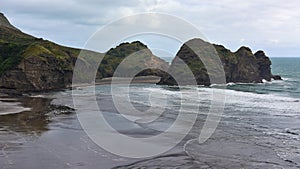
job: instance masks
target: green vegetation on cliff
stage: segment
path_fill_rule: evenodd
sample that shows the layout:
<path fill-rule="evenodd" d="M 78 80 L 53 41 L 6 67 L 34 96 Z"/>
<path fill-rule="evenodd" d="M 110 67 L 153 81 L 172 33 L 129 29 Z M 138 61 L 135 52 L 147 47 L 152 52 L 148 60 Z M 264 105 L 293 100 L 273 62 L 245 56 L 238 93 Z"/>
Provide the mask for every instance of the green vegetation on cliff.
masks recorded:
<path fill-rule="evenodd" d="M 138 41 L 135 41 L 131 43 L 123 43 L 119 45 L 115 48 L 111 48 L 105 55 L 99 67 L 99 77 L 112 77 L 114 74 L 118 66 L 122 63 L 120 68 L 125 71 L 118 71 L 116 75 L 120 77 L 131 77 L 134 72 L 137 73 L 139 72 L 142 74 L 139 75 L 157 75 L 161 73 L 157 70 L 148 70 L 145 72 L 140 72 L 142 70 L 148 66 L 151 66 L 151 64 L 154 64 L 161 69 L 165 69 L 168 67 L 168 63 L 161 59 L 153 55 L 146 45 Z"/>
<path fill-rule="evenodd" d="M 112 77 L 115 70 L 122 61 L 128 56 L 138 51 L 142 50 L 147 49 L 147 46 L 139 42 L 133 42 L 131 43 L 123 43 L 119 45 L 115 48 L 111 48 L 105 55 L 99 67 L 99 71 L 101 75 L 101 77 Z"/>
<path fill-rule="evenodd" d="M 6 71 L 14 68 L 19 64 L 22 59 L 22 54 L 24 50 L 26 47 L 26 45 L 23 45 L 11 43 L 1 43 L 0 41 L 0 76 Z"/>
<path fill-rule="evenodd" d="M 131 59 L 128 65 L 129 71 L 122 71 L 121 76 L 129 76 L 130 69 L 140 70 L 152 64 L 156 64 L 160 67 L 168 67 L 168 63 L 153 55 L 147 46 L 138 41 L 130 43 L 125 43 L 121 44 L 115 48 L 110 49 L 107 53 L 103 54 L 90 51 L 66 47 L 54 43 L 40 38 L 36 38 L 30 35 L 24 33 L 10 24 L 8 20 L 4 15 L 0 13 L 0 88 L 11 89 L 23 91 L 40 91 L 66 88 L 72 84 L 73 70 L 79 54 L 84 52 L 85 57 L 81 57 L 78 61 L 84 64 L 83 70 L 77 73 L 82 82 L 86 82 L 85 79 L 89 79 L 84 69 L 90 69 L 91 66 L 95 66 L 95 62 L 104 56 L 103 60 L 98 68 L 97 78 L 111 77 L 119 65 L 127 56 L 138 53 L 138 59 Z M 143 73 L 143 75 L 154 74 L 158 72 L 152 70 Z"/>

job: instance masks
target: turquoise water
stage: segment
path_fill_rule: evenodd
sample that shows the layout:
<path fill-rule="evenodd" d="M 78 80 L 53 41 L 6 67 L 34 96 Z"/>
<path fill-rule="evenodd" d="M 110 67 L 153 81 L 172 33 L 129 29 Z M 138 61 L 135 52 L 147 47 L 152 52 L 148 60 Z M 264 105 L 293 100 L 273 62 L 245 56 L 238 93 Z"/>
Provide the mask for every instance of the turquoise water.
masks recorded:
<path fill-rule="evenodd" d="M 278 88 L 281 87 L 281 92 L 297 98 L 300 98 L 300 58 L 273 58 L 271 59 L 273 64 L 272 67 L 272 69 L 274 73 L 282 76 L 284 81 L 281 85 L 279 82 Z"/>

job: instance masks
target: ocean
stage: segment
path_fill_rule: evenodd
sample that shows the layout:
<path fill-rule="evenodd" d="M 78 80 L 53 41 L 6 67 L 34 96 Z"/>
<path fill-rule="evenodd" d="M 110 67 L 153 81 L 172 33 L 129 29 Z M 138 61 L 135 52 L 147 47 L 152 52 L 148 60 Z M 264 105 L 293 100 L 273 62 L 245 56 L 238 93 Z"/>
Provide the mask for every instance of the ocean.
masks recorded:
<path fill-rule="evenodd" d="M 114 84 L 113 93 L 109 85 L 102 85 L 94 87 L 82 87 L 70 92 L 70 90 L 34 96 L 30 99 L 10 98 L 4 95 L 0 101 L 0 164 L 6 168 L 100 168 L 137 168 L 141 167 L 152 168 L 248 168 L 300 168 L 300 58 L 272 58 L 272 73 L 283 77 L 283 81 L 274 81 L 257 84 L 237 84 L 231 83 L 224 86 L 213 85 L 209 87 L 199 86 L 186 86 L 181 89 L 174 87 L 160 86 L 153 84 L 131 84 L 128 95 L 128 86 Z M 111 142 L 116 147 L 109 148 L 106 141 L 97 144 L 97 139 L 88 136 L 81 125 L 87 127 L 82 119 L 86 113 L 93 115 L 92 120 L 100 117 L 92 106 L 95 97 L 97 105 L 105 120 L 112 130 L 97 129 L 100 135 L 107 136 L 112 133 L 136 139 L 144 139 L 159 136 L 173 127 L 181 117 L 181 113 L 190 117 L 195 117 L 195 121 L 189 122 L 190 118 L 184 119 L 171 134 L 167 142 L 155 142 L 162 150 L 170 145 L 174 145 L 174 147 L 161 152 L 158 157 L 152 157 L 137 159 L 122 157 L 112 153 L 129 149 L 121 146 L 126 140 L 112 138 Z M 198 143 L 199 135 L 207 120 L 212 123 L 218 122 L 217 128 L 205 143 Z M 51 104 L 61 104 L 77 108 L 77 113 L 61 113 L 59 109 L 45 112 L 44 108 Z M 222 113 L 216 112 L 220 118 L 209 119 L 210 110 L 215 106 L 222 106 Z M 225 93 L 225 97 L 221 105 L 214 105 L 214 94 Z M 133 156 L 132 152 L 145 151 L 144 155 L 151 150 L 128 144 L 132 151 L 126 155 Z M 78 102 L 73 103 L 72 94 L 76 96 Z M 136 111 L 128 110 L 129 102 Z M 187 134 L 185 128 L 191 128 Z"/>

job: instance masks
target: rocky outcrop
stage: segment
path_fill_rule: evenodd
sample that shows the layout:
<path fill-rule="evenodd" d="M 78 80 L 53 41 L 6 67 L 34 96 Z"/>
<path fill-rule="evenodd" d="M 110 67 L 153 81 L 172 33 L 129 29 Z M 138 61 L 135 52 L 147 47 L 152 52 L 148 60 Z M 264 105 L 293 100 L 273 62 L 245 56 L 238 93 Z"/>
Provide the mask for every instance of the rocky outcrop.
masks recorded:
<path fill-rule="evenodd" d="M 281 76 L 277 75 L 272 75 L 271 70 L 271 64 L 272 64 L 270 60 L 265 54 L 264 52 L 260 50 L 261 51 L 259 51 L 254 54 L 257 60 L 257 63 L 259 66 L 260 77 L 263 79 L 268 80 L 266 81 L 271 81 L 271 79 L 278 80 L 282 80 Z"/>
<path fill-rule="evenodd" d="M 123 43 L 114 48 L 111 48 L 105 55 L 99 66 L 98 73 L 97 77 L 100 78 L 116 76 L 119 77 L 146 76 L 150 75 L 161 76 L 165 72 L 160 70 L 167 70 L 169 66 L 167 62 L 154 55 L 148 47 L 144 44 L 139 41 L 135 41 L 130 43 L 129 42 Z"/>
<path fill-rule="evenodd" d="M 225 46 L 211 44 L 200 39 L 194 39 L 185 43 L 180 49 L 172 63 L 169 70 L 169 74 L 166 74 L 161 80 L 158 84 L 171 85 L 175 85 L 177 84 L 172 75 L 177 77 L 178 79 L 187 77 L 182 72 L 182 64 L 186 64 L 192 72 L 195 79 L 198 85 L 211 85 L 211 78 L 215 79 L 222 78 L 222 71 L 214 72 L 214 70 L 217 70 L 218 63 L 214 60 L 209 58 L 217 57 L 221 60 L 220 65 L 224 68 L 223 75 L 225 78 L 224 82 L 229 83 L 229 82 L 254 83 L 261 83 L 264 79 L 268 81 L 272 79 L 278 80 L 282 78 L 278 76 L 273 76 L 271 72 L 271 60 L 267 57 L 263 51 L 259 51 L 254 54 L 252 52 L 248 47 L 242 47 L 235 52 L 234 53 L 224 47 Z M 186 84 L 190 84 L 189 80 L 183 80 Z M 183 61 L 182 63 L 179 63 L 179 59 Z M 210 72 L 207 70 L 210 69 Z M 216 80 L 213 82 L 216 83 Z"/>
<path fill-rule="evenodd" d="M 246 47 L 241 47 L 238 51 L 234 53 L 234 57 L 235 56 L 237 60 L 237 64 L 233 66 L 235 70 L 231 70 L 229 75 L 225 70 L 226 80 L 228 82 L 234 82 L 253 83 L 257 83 L 262 82 L 262 78 L 260 76 L 259 65 L 258 65 L 255 57 L 252 53 L 251 49 L 250 49 Z M 226 65 L 224 66 L 228 66 L 230 70 L 230 66 Z"/>
<path fill-rule="evenodd" d="M 56 58 L 51 55 L 46 56 L 46 55 L 41 55 L 37 56 L 33 55 L 27 58 L 22 59 L 18 65 L 12 69 L 6 71 L 1 75 L 0 80 L 0 88 L 5 89 L 16 90 L 21 92 L 38 91 L 45 91 L 65 88 L 71 85 L 72 81 L 72 68 L 65 68 L 60 65 L 62 61 Z M 71 58 L 75 58 L 75 56 L 70 56 L 65 63 L 69 64 L 74 64 L 75 60 Z"/>

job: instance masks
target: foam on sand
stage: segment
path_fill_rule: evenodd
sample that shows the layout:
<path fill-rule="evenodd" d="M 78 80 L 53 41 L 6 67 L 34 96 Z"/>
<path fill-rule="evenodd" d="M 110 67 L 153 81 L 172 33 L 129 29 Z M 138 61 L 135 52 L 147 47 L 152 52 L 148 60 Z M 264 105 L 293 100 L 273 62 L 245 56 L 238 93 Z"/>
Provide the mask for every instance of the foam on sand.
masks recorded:
<path fill-rule="evenodd" d="M 0 116 L 3 115 L 15 114 L 20 113 L 25 111 L 29 111 L 32 109 L 28 108 L 22 107 L 20 102 L 6 102 L 0 101 Z"/>

